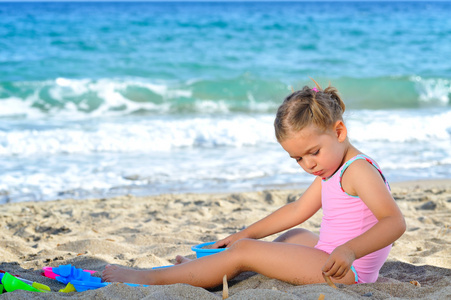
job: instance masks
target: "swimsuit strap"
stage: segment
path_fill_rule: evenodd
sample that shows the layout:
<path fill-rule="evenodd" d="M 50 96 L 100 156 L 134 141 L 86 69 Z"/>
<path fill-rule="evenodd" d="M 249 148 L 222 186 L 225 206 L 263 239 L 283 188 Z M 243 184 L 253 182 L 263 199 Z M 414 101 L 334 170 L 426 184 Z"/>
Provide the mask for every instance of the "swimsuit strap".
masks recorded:
<path fill-rule="evenodd" d="M 378 170 L 382 178 L 389 189 L 390 189 L 389 185 L 379 166 L 369 157 L 363 154 L 358 154 L 345 163 L 342 168 L 339 177 L 339 184 L 340 188 L 343 192 L 347 194 L 344 190 L 342 186 L 342 178 L 343 174 L 348 167 L 355 161 L 361 159 L 365 160 L 368 162 Z M 359 196 L 354 196 L 348 194 L 349 196 L 353 197 L 357 197 Z"/>
<path fill-rule="evenodd" d="M 355 284 L 357 284 L 359 280 L 357 272 L 354 266 L 352 264 L 350 270 L 351 268 L 351 270 L 354 274 L 355 280 L 354 278 Z"/>

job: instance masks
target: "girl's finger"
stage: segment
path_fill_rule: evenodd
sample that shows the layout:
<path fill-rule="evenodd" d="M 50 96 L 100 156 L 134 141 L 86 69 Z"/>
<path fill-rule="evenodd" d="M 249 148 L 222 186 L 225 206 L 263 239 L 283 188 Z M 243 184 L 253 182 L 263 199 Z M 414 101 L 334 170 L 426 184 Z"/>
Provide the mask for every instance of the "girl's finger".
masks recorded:
<path fill-rule="evenodd" d="M 212 246 L 213 249 L 224 247 L 227 245 L 226 241 L 222 240 L 220 241 L 218 241 L 214 244 Z"/>
<path fill-rule="evenodd" d="M 342 269 L 341 269 L 332 277 L 336 279 L 340 279 L 342 278 L 344 273 Z"/>
<path fill-rule="evenodd" d="M 342 275 L 343 271 L 343 268 L 340 266 L 338 266 L 338 268 L 334 274 L 331 276 L 334 278 L 338 278 Z"/>
<path fill-rule="evenodd" d="M 336 276 L 332 276 L 337 279 L 341 279 L 344 278 L 349 270 L 350 269 L 344 268 L 340 268 L 339 272 L 337 272 Z"/>
<path fill-rule="evenodd" d="M 329 273 L 331 269 L 332 269 L 334 265 L 334 261 L 329 259 L 328 259 L 325 264 L 324 264 L 322 268 L 322 272 L 327 273 Z"/>
<path fill-rule="evenodd" d="M 329 276 L 334 277 L 334 276 L 336 273 L 339 267 L 339 265 L 335 264 L 334 264 L 327 270 L 326 267 L 327 266 L 323 267 L 323 272 L 324 272 L 326 276 Z M 327 271 L 324 271 L 326 269 Z"/>

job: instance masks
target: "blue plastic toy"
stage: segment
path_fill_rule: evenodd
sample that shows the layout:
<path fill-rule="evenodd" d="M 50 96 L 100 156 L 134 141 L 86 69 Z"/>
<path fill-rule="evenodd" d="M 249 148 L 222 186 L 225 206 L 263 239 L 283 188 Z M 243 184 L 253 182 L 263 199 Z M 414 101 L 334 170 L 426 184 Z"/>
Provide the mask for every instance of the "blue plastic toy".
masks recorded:
<path fill-rule="evenodd" d="M 75 280 L 85 282 L 92 282 L 99 283 L 101 282 L 101 278 L 92 276 L 91 273 L 85 271 L 79 268 L 77 268 L 69 264 L 70 265 L 64 265 L 57 267 L 53 267 L 52 270 L 57 276 L 54 278 L 58 281 L 64 284 L 66 284 Z"/>
<path fill-rule="evenodd" d="M 107 282 L 101 282 L 101 278 L 97 277 L 93 277 L 90 272 L 75 267 L 69 264 L 70 265 L 64 265 L 57 267 L 53 267 L 52 270 L 56 275 L 55 279 L 64 284 L 68 284 L 69 282 L 73 285 L 77 292 L 83 292 L 83 291 L 96 289 L 104 287 L 113 283 Z M 146 286 L 148 285 L 143 285 L 128 283 L 123 283 L 132 286 Z"/>
<path fill-rule="evenodd" d="M 219 248 L 213 249 L 203 248 L 214 244 L 216 242 L 206 242 L 208 243 L 203 243 L 192 247 L 191 249 L 195 252 L 196 252 L 196 257 L 198 258 L 209 255 L 213 254 L 226 250 L 226 248 Z"/>
<path fill-rule="evenodd" d="M 71 282 L 77 291 L 78 292 L 82 292 L 87 290 L 91 290 L 101 288 L 111 284 L 115 284 L 117 283 L 105 282 L 86 282 L 82 281 L 72 280 Z M 129 283 L 123 283 L 125 284 L 133 287 L 144 286 L 148 286 L 146 285 L 135 284 Z"/>
<path fill-rule="evenodd" d="M 221 252 L 227 249 L 225 248 L 217 248 L 213 249 L 209 248 L 204 248 L 206 247 L 214 244 L 216 242 L 206 242 L 208 243 L 204 243 L 193 246 L 191 248 L 196 254 L 196 258 L 198 258 L 209 255 Z M 159 269 L 166 268 L 174 266 L 175 265 L 167 265 L 163 266 L 154 267 L 151 269 Z"/>

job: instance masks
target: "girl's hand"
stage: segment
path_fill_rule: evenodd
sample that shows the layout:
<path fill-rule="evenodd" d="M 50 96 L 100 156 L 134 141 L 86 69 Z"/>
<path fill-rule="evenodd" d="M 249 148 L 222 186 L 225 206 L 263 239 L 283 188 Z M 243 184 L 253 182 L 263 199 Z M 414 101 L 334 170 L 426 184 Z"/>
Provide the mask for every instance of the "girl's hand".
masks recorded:
<path fill-rule="evenodd" d="M 231 241 L 230 236 L 224 239 L 220 240 L 213 244 L 211 248 L 214 249 L 221 248 L 225 248 L 232 244 L 232 239 Z"/>
<path fill-rule="evenodd" d="M 345 245 L 341 245 L 334 250 L 330 255 L 322 269 L 322 272 L 327 276 L 333 277 L 335 279 L 341 279 L 347 274 L 356 258 L 354 252 L 350 248 Z"/>
<path fill-rule="evenodd" d="M 238 232 L 238 233 L 233 234 L 223 239 L 218 241 L 214 244 L 212 246 L 213 249 L 220 248 L 224 248 L 229 247 L 235 242 L 240 239 L 247 237 L 243 235 L 242 232 Z"/>

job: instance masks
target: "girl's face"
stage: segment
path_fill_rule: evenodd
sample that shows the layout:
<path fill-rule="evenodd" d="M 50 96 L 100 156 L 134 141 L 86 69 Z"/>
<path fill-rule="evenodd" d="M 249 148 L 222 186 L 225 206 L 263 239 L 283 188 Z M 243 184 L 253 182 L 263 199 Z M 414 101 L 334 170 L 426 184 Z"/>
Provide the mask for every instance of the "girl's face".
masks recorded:
<path fill-rule="evenodd" d="M 346 137 L 347 133 L 345 125 L 342 121 L 337 121 L 334 127 L 326 132 L 322 132 L 314 126 L 309 126 L 292 135 L 287 139 L 281 143 L 282 147 L 287 151 L 290 157 L 294 158 L 303 169 L 308 173 L 323 178 L 327 178 L 333 175 L 341 166 L 344 163 L 348 145 Z"/>

